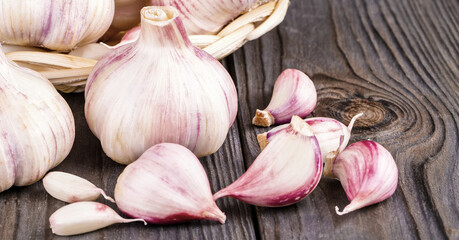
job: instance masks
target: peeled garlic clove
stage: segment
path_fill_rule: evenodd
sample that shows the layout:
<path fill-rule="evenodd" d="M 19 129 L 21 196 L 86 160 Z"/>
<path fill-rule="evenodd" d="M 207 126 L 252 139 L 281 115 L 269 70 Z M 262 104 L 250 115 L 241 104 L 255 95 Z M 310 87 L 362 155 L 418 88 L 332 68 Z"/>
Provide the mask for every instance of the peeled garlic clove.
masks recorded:
<path fill-rule="evenodd" d="M 0 163 L 0 192 L 9 188 L 13 185 L 20 186 L 29 185 L 41 179 L 48 170 L 58 165 L 69 153 L 74 142 L 75 132 L 74 119 L 70 107 L 47 79 L 38 73 L 29 69 L 21 67 L 8 59 L 3 53 L 0 44 Z"/>
<path fill-rule="evenodd" d="M 95 202 L 77 202 L 65 206 L 59 209 L 50 216 L 49 220 L 52 231 L 54 234 L 62 236 L 76 235 L 93 231 L 103 228 L 116 223 L 127 223 L 139 221 L 144 222 L 145 226 L 147 223 L 142 219 L 125 219 L 121 217 L 111 208 L 103 204 Z"/>
<path fill-rule="evenodd" d="M 292 116 L 296 115 L 302 118 L 306 117 L 310 113 L 314 110 L 317 100 L 317 94 L 313 83 L 305 73 L 295 69 L 288 69 L 283 71 L 274 84 L 274 88 L 272 98 L 268 106 L 263 110 L 258 110 L 257 108 L 256 114 L 252 121 L 254 125 L 266 127 L 270 126 L 273 124 L 281 124 L 288 123 Z"/>
<path fill-rule="evenodd" d="M 88 43 L 94 42 L 100 38 L 107 30 L 112 22 L 114 11 L 114 0 L 100 0 L 96 1 L 92 0 L 70 1 L 38 0 L 2 0 L 0 3 L 0 13 L 2 13 L 2 19 L 0 22 L 0 42 L 17 45 L 38 46 L 48 48 L 54 50 L 65 51 L 70 50 L 77 46 L 82 46 Z"/>
<path fill-rule="evenodd" d="M 338 153 L 344 150 L 348 143 L 351 135 L 351 131 L 355 122 L 364 113 L 359 113 L 352 118 L 348 126 L 345 125 L 335 119 L 323 117 L 309 118 L 304 120 L 312 129 L 319 143 L 324 165 L 325 165 L 323 175 L 333 178 L 332 169 L 333 161 Z M 257 139 L 262 150 L 281 132 L 286 130 L 288 127 L 288 123 L 274 128 L 267 132 L 257 135 Z"/>
<path fill-rule="evenodd" d="M 99 61 L 88 78 L 85 95 L 85 113 L 88 124 L 93 133 L 100 139 L 104 152 L 112 159 L 123 164 L 128 164 L 139 158 L 149 147 L 162 142 L 178 143 L 188 148 L 199 157 L 214 153 L 223 143 L 237 113 L 237 95 L 234 83 L 227 71 L 216 59 L 191 44 L 175 9 L 171 7 L 145 7 L 142 11 L 141 36 L 138 41 L 119 47 Z"/>
<path fill-rule="evenodd" d="M 89 201 L 96 200 L 101 194 L 106 199 L 113 202 L 115 201 L 112 198 L 108 197 L 102 189 L 98 188 L 93 184 L 87 180 L 72 174 L 56 171 L 54 171 L 47 174 L 43 179 L 43 184 L 46 191 L 53 197 L 62 201 L 70 203 L 82 201 Z"/>
<path fill-rule="evenodd" d="M 398 170 L 395 162 L 390 152 L 378 143 L 371 141 L 361 141 L 350 145 L 337 156 L 333 164 L 333 173 L 341 183 L 346 193 L 348 198 L 351 203 L 344 208 L 341 213 L 336 206 L 336 211 L 339 216 L 382 201 L 390 197 L 396 190 L 398 179 Z"/>
<path fill-rule="evenodd" d="M 280 132 L 264 150 L 260 154 L 245 173 L 233 183 L 215 194 L 214 199 L 229 196 L 251 204 L 259 206 L 278 207 L 293 204 L 301 200 L 314 190 L 320 180 L 322 173 L 322 159 L 318 142 L 309 125 L 297 116 L 293 116 L 291 122 L 285 131 Z"/>
<path fill-rule="evenodd" d="M 249 10 L 254 6 L 267 1 L 265 0 L 240 0 L 236 1 L 232 0 L 189 0 L 185 1 L 181 0 L 151 0 L 151 5 L 156 6 L 173 6 L 179 10 L 183 20 L 186 30 L 190 35 L 201 34 L 209 34 L 217 32 L 230 21 L 244 12 Z"/>
<path fill-rule="evenodd" d="M 207 176 L 199 160 L 187 149 L 181 145 L 169 143 L 163 143 L 154 146 L 146 151 L 138 160 L 126 167 L 118 179 L 115 190 L 115 195 L 116 203 L 121 211 L 130 216 L 145 219 L 148 223 L 167 224 L 202 219 L 209 219 L 218 221 L 223 224 L 227 218 L 216 205 L 213 199 Z"/>

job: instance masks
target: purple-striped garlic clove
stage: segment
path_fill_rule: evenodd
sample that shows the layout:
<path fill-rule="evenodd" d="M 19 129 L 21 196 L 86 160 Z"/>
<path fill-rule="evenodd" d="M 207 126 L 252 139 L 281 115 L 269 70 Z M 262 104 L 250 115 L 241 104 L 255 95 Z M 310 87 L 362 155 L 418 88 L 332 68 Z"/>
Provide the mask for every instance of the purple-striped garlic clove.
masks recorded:
<path fill-rule="evenodd" d="M 323 175 L 333 178 L 332 170 L 333 162 L 338 153 L 344 150 L 348 143 L 351 135 L 351 131 L 355 122 L 364 113 L 359 113 L 352 118 L 348 126 L 346 126 L 342 123 L 334 119 L 323 117 L 310 118 L 303 120 L 310 125 L 319 143 L 324 164 L 324 168 Z M 262 150 L 281 132 L 286 130 L 289 125 L 287 124 L 276 127 L 267 132 L 257 135 L 257 139 Z"/>
<path fill-rule="evenodd" d="M 63 172 L 54 171 L 47 174 L 43 179 L 43 184 L 45 189 L 50 195 L 59 200 L 70 203 L 84 201 L 90 201 L 95 200 L 101 195 L 106 199 L 114 203 L 114 200 L 110 197 L 108 197 L 102 189 L 98 188 L 92 183 L 85 179 L 75 175 Z"/>
<path fill-rule="evenodd" d="M 268 127 L 274 124 L 281 124 L 288 123 L 294 115 L 304 118 L 314 110 L 317 100 L 317 94 L 313 83 L 307 75 L 300 71 L 295 69 L 285 69 L 277 79 L 275 83 L 271 100 L 267 107 L 263 110 L 256 109 L 256 114 L 252 121 L 253 124 L 259 126 Z"/>
<path fill-rule="evenodd" d="M 227 196 L 258 206 L 277 207 L 293 204 L 301 200 L 311 193 L 317 185 L 322 175 L 322 159 L 318 142 L 309 125 L 299 117 L 293 116 L 291 122 L 285 131 L 280 132 L 276 138 L 263 150 L 244 174 L 232 184 L 216 193 L 213 198 L 216 199 Z"/>
<path fill-rule="evenodd" d="M 61 51 L 67 51 L 79 46 L 83 46 L 89 43 L 95 42 L 107 31 L 113 19 L 114 11 L 114 0 L 100 0 L 96 1 L 92 0 L 68 1 L 40 0 L 2 0 L 0 3 L 0 12 L 2 16 L 0 23 L 0 42 L 17 45 L 44 47 L 49 49 Z"/>
<path fill-rule="evenodd" d="M 76 235 L 93 231 L 118 223 L 127 223 L 139 221 L 143 222 L 146 226 L 146 222 L 142 219 L 125 219 L 120 216 L 111 208 L 103 204 L 95 202 L 77 202 L 65 206 L 59 209 L 50 216 L 49 220 L 51 229 L 54 234 L 62 236 Z"/>
<path fill-rule="evenodd" d="M 118 47 L 98 61 L 88 78 L 85 91 L 85 116 L 91 130 L 101 142 L 104 152 L 112 159 L 122 164 L 128 164 L 139 158 L 146 150 L 158 143 L 167 142 L 180 144 L 186 147 L 199 157 L 209 155 L 217 151 L 225 141 L 228 131 L 235 119 L 237 111 L 237 93 L 234 83 L 226 69 L 213 57 L 192 45 L 180 20 L 178 11 L 172 7 L 144 7 L 141 12 L 141 36 L 137 41 Z"/>
<path fill-rule="evenodd" d="M 396 190 L 398 179 L 398 170 L 395 162 L 390 152 L 378 143 L 371 141 L 361 141 L 350 145 L 337 156 L 333 164 L 333 174 L 341 183 L 345 191 L 350 202 L 341 212 L 336 206 L 336 211 L 339 216 L 356 210 L 382 201 L 390 197 Z"/>
<path fill-rule="evenodd" d="M 213 199 L 209 183 L 205 171 L 200 162 L 193 153 L 181 145 L 169 143 L 162 143 L 154 146 L 149 149 L 135 162 L 127 166 L 118 179 L 115 190 L 115 198 L 119 209 L 126 214 L 135 218 L 141 218 L 150 223 L 161 224 L 168 224 L 203 219 L 216 220 L 223 224 L 226 219 L 225 214 L 218 208 Z"/>

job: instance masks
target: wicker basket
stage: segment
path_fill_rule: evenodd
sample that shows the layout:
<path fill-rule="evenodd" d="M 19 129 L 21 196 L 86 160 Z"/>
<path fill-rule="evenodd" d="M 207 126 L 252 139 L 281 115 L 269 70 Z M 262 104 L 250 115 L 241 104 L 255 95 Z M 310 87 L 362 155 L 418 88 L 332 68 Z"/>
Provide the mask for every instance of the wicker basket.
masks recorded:
<path fill-rule="evenodd" d="M 280 24 L 286 15 L 289 4 L 289 0 L 273 0 L 251 10 L 235 19 L 216 35 L 191 35 L 190 39 L 194 45 L 199 47 L 206 51 L 216 58 L 221 59 L 235 51 L 248 41 L 256 39 Z M 24 52 L 15 52 L 7 53 L 8 58 L 12 60 L 37 71 L 49 79 L 52 84 L 59 90 L 66 93 L 73 92 L 80 92 L 84 91 L 86 81 L 92 69 L 97 62 L 96 60 L 78 57 L 65 54 L 42 52 Z"/>

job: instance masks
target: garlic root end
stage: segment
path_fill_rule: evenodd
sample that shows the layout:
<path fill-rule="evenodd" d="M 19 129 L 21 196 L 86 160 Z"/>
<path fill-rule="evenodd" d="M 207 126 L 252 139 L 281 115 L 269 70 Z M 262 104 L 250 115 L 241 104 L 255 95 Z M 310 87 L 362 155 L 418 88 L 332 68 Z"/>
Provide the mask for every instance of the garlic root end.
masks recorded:
<path fill-rule="evenodd" d="M 253 124 L 257 126 L 268 127 L 275 123 L 274 117 L 268 111 L 256 109 L 256 114 L 252 121 Z"/>
<path fill-rule="evenodd" d="M 267 138 L 267 132 L 266 132 L 262 134 L 258 134 L 257 136 L 257 140 L 261 149 L 261 151 L 263 151 L 269 143 L 268 139 Z"/>

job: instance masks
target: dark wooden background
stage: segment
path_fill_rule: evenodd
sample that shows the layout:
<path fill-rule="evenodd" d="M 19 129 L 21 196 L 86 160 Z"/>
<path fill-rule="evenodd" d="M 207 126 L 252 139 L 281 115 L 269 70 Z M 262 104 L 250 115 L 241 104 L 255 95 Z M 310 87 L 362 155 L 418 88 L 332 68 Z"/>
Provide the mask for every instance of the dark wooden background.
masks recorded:
<path fill-rule="evenodd" d="M 216 202 L 227 215 L 227 222 L 223 225 L 208 220 L 168 226 L 149 225 L 145 227 L 140 223 L 115 225 L 100 231 L 73 237 L 73 239 L 445 239 L 459 239 L 459 68 L 459 1 L 453 0 L 292 0 L 288 16 L 280 26 L 258 40 L 249 43 L 223 61 L 236 83 L 239 96 L 239 109 L 238 116 L 223 147 L 216 153 L 202 160 L 214 192 L 230 184 L 240 176 L 260 152 L 255 135 L 265 130 L 251 125 L 251 120 L 256 108 L 264 108 L 269 102 L 275 78 L 286 68 L 297 68 L 311 76 L 318 91 L 318 104 L 311 116 L 332 117 L 347 124 L 353 115 L 363 111 L 366 115 L 357 122 L 351 142 L 368 139 L 382 143 L 393 155 L 399 169 L 399 185 L 394 195 L 386 201 L 343 216 L 336 216 L 334 206 L 342 208 L 349 202 L 338 181 L 324 178 L 314 192 L 298 204 L 282 208 L 259 208 L 231 199 L 225 198 Z M 11 189 L 0 194 L 0 239 L 61 239 L 50 232 L 48 217 L 65 204 L 46 194 L 41 181 L 31 186 Z M 112 197 L 116 179 L 124 167 L 112 161 L 104 155 L 99 143 L 87 127 L 83 112 L 83 94 L 65 94 L 76 118 L 76 140 L 72 152 L 64 162 L 55 169 L 80 175 L 101 187 Z M 114 204 L 106 202 L 110 207 L 117 208 Z"/>

